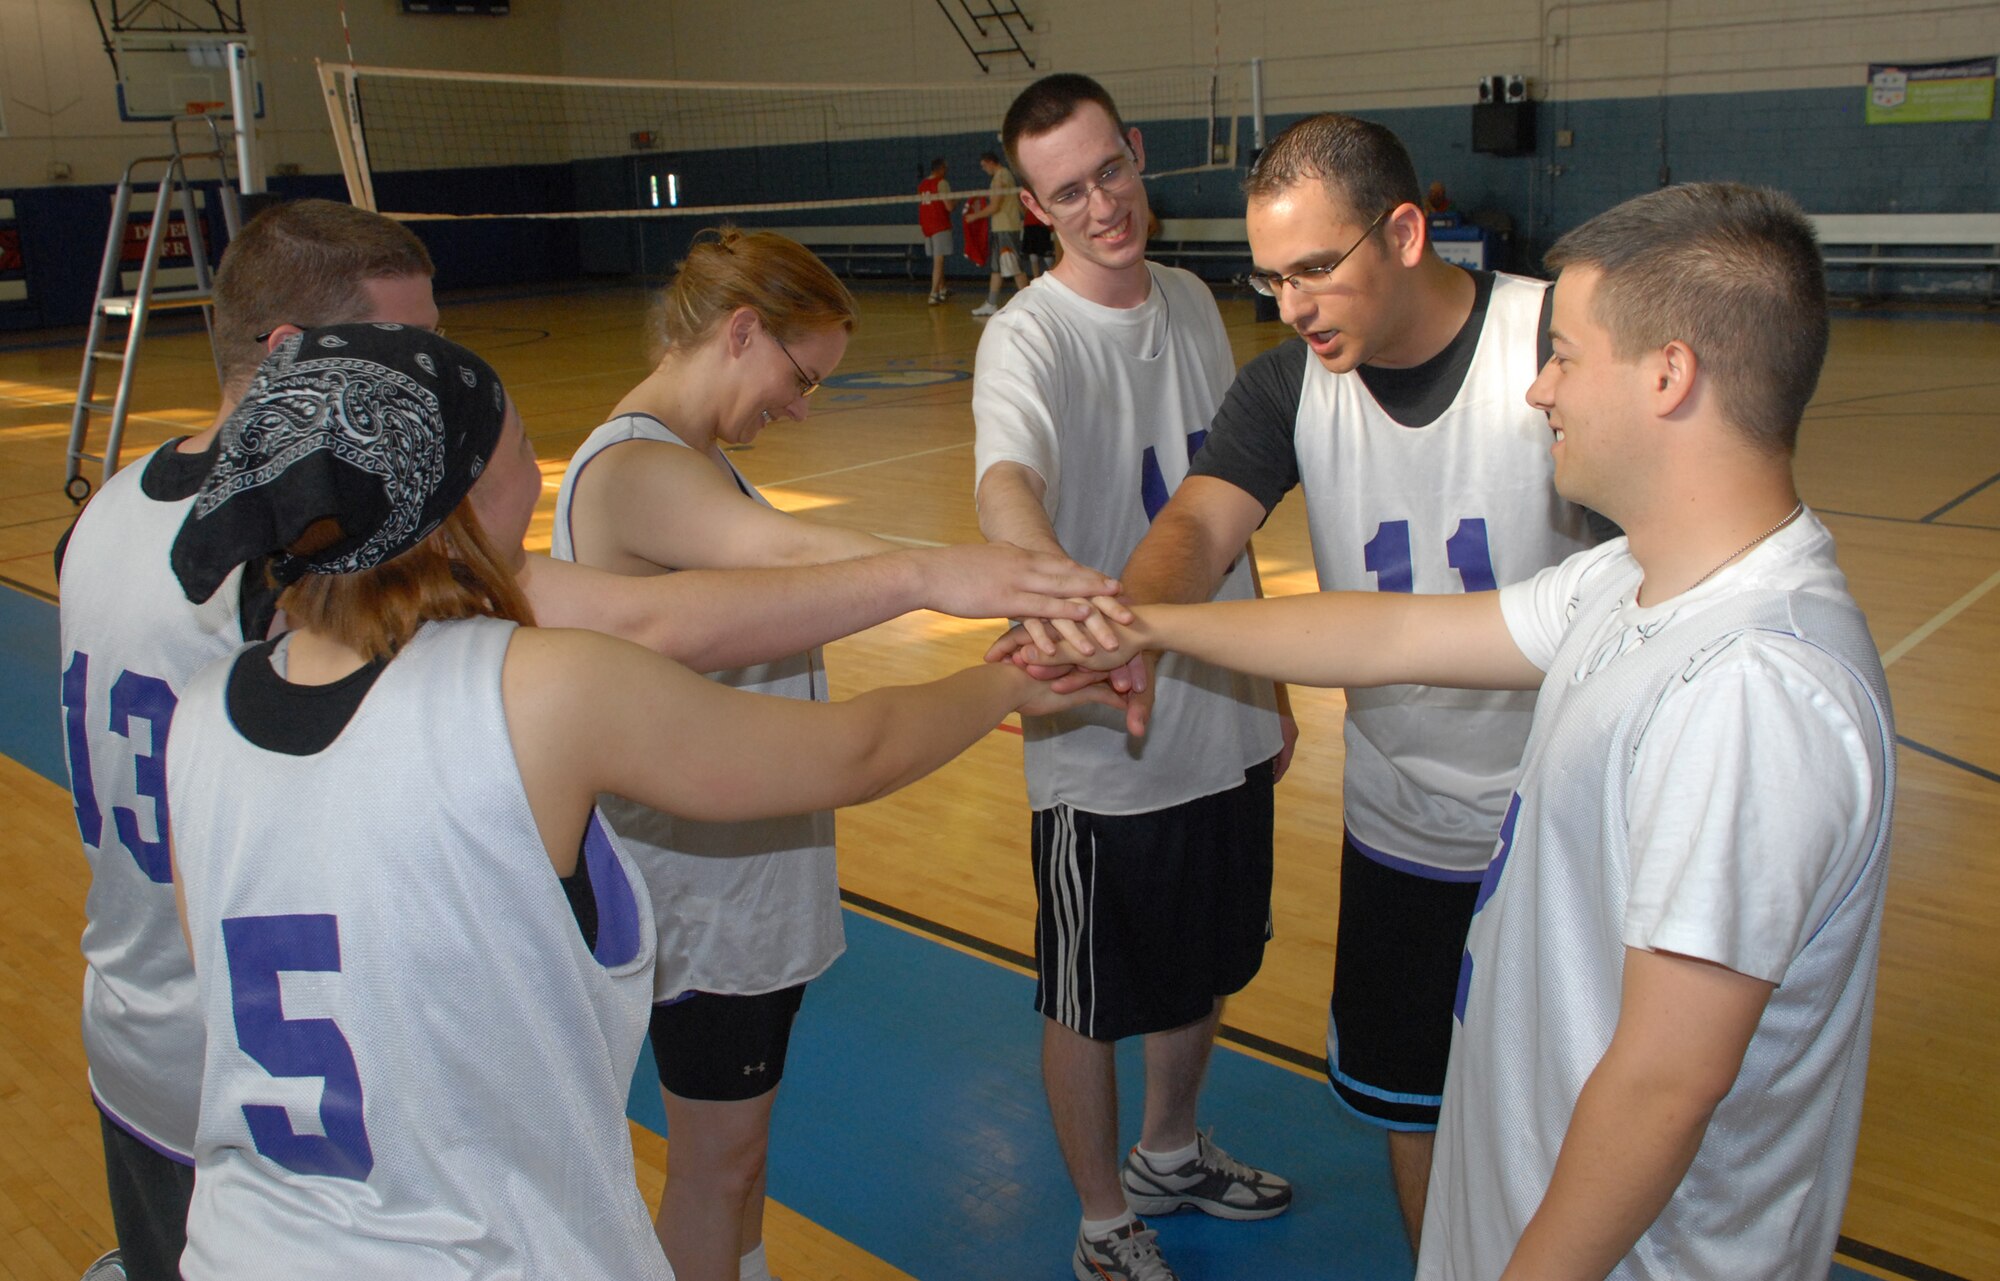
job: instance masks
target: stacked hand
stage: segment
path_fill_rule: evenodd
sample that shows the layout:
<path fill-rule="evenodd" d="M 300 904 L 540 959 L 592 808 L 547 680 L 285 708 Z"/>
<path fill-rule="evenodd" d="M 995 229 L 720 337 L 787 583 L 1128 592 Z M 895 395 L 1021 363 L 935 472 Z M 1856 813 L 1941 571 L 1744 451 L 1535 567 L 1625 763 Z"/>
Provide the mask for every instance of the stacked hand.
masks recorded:
<path fill-rule="evenodd" d="M 966 618 L 1027 618 L 1039 627 L 1043 618 L 1060 620 L 1060 626 L 1073 627 L 1097 614 L 1091 601 L 1120 591 L 1118 581 L 1057 554 L 1031 551 L 1006 543 L 953 545 L 908 553 L 921 569 L 923 604 L 939 612 Z"/>

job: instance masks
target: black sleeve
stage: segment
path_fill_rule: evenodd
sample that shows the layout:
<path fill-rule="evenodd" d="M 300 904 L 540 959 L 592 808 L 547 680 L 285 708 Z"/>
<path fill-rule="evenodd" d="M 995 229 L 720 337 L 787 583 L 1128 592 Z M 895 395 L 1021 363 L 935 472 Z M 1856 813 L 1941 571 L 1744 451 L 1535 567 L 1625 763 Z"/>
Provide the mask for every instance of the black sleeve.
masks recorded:
<path fill-rule="evenodd" d="M 1202 446 L 1191 464 L 1189 475 L 1209 476 L 1232 483 L 1259 500 L 1268 514 L 1300 479 L 1294 443 L 1294 430 L 1307 360 L 1312 358 L 1303 340 L 1292 339 L 1250 361 L 1242 368 L 1226 394 Z"/>

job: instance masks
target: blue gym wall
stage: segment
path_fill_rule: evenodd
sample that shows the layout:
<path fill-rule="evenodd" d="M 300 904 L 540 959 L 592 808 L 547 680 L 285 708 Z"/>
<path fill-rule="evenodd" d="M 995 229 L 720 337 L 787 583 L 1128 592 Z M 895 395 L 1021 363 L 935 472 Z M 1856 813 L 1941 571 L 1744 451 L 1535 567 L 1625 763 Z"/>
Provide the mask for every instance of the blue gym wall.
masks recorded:
<path fill-rule="evenodd" d="M 1472 153 L 1467 105 L 1362 111 L 1394 129 L 1409 146 L 1423 181 L 1443 180 L 1461 212 L 1501 214 L 1516 229 L 1509 266 L 1530 271 L 1554 236 L 1620 200 L 1658 185 L 1663 163 L 1671 181 L 1734 179 L 1780 187 L 1816 213 L 1962 212 L 2000 209 L 2000 132 L 1992 122 L 1869 127 L 1862 120 L 1863 88 L 1851 87 L 1539 103 L 1537 153 L 1505 158 Z M 944 142 L 930 138 L 629 157 L 564 166 L 379 175 L 378 200 L 396 209 L 401 192 L 422 189 L 424 208 L 555 210 L 635 204 L 641 175 L 651 165 L 676 170 L 690 199 L 703 204 L 750 203 L 777 193 L 813 198 L 872 195 L 912 187 L 934 154 L 947 154 L 961 192 L 984 186 L 975 157 L 993 141 L 975 133 Z M 503 221 L 412 225 L 433 251 L 442 288 L 529 283 L 593 275 L 658 274 L 679 256 L 701 219 L 635 222 Z M 86 322 L 108 222 L 108 187 L 65 184 L 0 191 L 13 199 L 30 297 L 0 306 L 0 330 Z M 1233 217 L 1242 214 L 1236 174 L 1214 172 L 1164 179 L 1153 187 L 1155 208 L 1166 217 Z M 913 215 L 898 206 L 792 212 L 743 221 L 782 224 L 900 221 Z M 1972 280 L 1912 272 L 1890 282 L 1904 292 L 1950 296 L 1973 287 Z M 344 198 L 344 186 L 331 175 L 274 179 L 277 195 Z M 1157 153 L 1192 151 L 1170 136 L 1186 126 L 1148 125 Z M 1554 147 L 1557 129 L 1572 131 L 1574 146 Z M 1296 117 L 1278 115 L 1268 123 L 1273 132 Z M 1858 283 L 1836 276 L 1836 289 Z"/>

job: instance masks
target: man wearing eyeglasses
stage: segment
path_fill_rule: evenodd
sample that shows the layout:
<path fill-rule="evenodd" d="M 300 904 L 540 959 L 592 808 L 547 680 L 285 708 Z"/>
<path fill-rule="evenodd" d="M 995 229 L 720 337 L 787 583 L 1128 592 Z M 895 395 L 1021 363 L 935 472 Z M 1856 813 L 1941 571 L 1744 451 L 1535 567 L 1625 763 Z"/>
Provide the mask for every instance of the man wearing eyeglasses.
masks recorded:
<path fill-rule="evenodd" d="M 1406 149 L 1385 127 L 1330 113 L 1294 123 L 1266 148 L 1246 181 L 1253 288 L 1277 299 L 1280 317 L 1300 335 L 1247 364 L 1230 390 L 1187 479 L 1127 564 L 1124 582 L 1133 601 L 1200 601 L 1287 491 L 1304 485 L 1320 588 L 1427 593 L 1480 591 L 1518 581 L 1588 545 L 1584 511 L 1554 493 L 1546 422 L 1524 396 L 1541 363 L 1548 294 L 1544 282 L 1451 266 L 1431 251 L 1418 179 Z M 1386 1131 L 1392 1174 L 1411 1243 L 1418 1237 L 1450 1042 L 1452 1001 L 1479 880 L 1492 852 L 1534 707 L 1533 693 L 1472 693 L 1406 685 L 1347 692 L 1344 823 L 1335 972 L 1327 1038 L 1330 1086 L 1341 1104 Z"/>
<path fill-rule="evenodd" d="M 1044 1015 L 1043 1072 L 1053 1123 L 1083 1214 L 1071 1264 L 1078 1281 L 1176 1281 L 1151 1230 L 1135 1216 L 1192 1208 L 1230 1219 L 1270 1218 L 1291 1204 L 1286 1181 L 1232 1159 L 1196 1128 L 1196 1103 L 1224 1000 L 1256 975 L 1269 933 L 1273 787 L 1285 750 L 1271 683 L 1169 655 L 1157 670 L 1163 694 L 1150 736 L 1134 740 L 1115 711 L 1024 719 L 1037 899 L 1038 1010 Z M 1123 125 L 1106 91 L 1085 76 L 1056 75 L 1028 87 L 1011 106 L 1002 134 L 1026 203 L 1051 221 L 1064 255 L 991 320 L 978 348 L 973 398 L 979 518 L 986 537 L 1095 564 L 1122 564 L 1181 477 L 1234 371 L 1229 344 L 1211 292 L 1191 273 L 1147 263 L 1143 138 Z M 1121 1169 L 1113 1054 L 1116 1039 L 1144 1036 L 1148 1089 L 1142 1135 Z M 1217 599 L 1244 599 L 1255 593 L 1247 557 L 1218 577 Z M 1065 621 L 1054 630 L 1088 645 L 1081 625 Z"/>

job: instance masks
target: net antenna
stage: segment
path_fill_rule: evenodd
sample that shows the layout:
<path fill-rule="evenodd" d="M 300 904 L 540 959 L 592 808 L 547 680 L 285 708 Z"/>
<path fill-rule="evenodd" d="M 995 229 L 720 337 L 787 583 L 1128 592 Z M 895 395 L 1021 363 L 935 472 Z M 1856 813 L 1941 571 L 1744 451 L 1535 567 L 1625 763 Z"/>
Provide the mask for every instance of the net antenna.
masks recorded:
<path fill-rule="evenodd" d="M 912 84 L 818 84 L 614 79 L 473 73 L 320 62 L 317 70 L 351 200 L 358 205 L 403 220 L 455 218 L 729 218 L 756 224 L 762 215 L 811 215 L 802 220 L 854 221 L 833 211 L 874 208 L 877 221 L 915 221 L 916 183 L 936 156 L 950 160 L 955 195 L 975 195 L 987 182 L 973 161 L 985 150 L 999 151 L 998 131 L 1007 108 L 1027 81 Z M 1144 129 L 1149 179 L 1234 167 L 1237 117 L 1248 107 L 1245 69 L 1183 67 L 1099 76 L 1127 123 Z"/>

